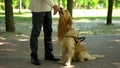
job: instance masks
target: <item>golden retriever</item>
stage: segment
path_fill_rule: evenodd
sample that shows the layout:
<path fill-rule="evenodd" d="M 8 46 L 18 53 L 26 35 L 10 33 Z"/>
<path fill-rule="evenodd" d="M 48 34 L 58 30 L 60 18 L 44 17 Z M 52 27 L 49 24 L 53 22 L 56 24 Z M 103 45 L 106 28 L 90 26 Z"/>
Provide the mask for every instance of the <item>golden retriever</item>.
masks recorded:
<path fill-rule="evenodd" d="M 68 66 L 70 66 L 73 59 L 75 61 L 80 61 L 84 62 L 85 61 L 94 59 L 104 57 L 104 55 L 90 55 L 86 49 L 85 48 L 83 44 L 82 44 L 80 39 L 78 37 L 77 39 L 77 34 L 75 30 L 72 26 L 72 18 L 68 10 L 63 10 L 61 7 L 61 11 L 59 13 L 60 19 L 59 17 L 58 30 L 58 40 L 60 47 L 61 45 L 62 54 L 61 58 L 59 62 L 60 63 L 64 64 Z"/>

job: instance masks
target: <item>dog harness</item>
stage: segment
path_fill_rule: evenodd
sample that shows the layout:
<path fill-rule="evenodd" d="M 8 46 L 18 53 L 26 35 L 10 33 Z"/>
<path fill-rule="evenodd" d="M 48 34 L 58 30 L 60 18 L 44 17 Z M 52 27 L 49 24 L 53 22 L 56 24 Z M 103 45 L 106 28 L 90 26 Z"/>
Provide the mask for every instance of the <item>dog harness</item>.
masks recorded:
<path fill-rule="evenodd" d="M 85 37 L 79 37 L 69 36 L 65 36 L 68 37 L 72 37 L 74 40 L 76 44 L 78 41 L 79 40 L 81 42 L 85 40 Z"/>

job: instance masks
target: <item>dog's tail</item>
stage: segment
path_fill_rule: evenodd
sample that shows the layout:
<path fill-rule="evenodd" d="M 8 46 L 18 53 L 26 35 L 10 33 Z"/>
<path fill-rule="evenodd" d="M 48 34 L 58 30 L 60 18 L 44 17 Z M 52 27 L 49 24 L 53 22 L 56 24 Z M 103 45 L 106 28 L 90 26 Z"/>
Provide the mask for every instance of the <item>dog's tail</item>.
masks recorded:
<path fill-rule="evenodd" d="M 91 56 L 90 59 L 90 60 L 99 59 L 105 57 L 104 55 L 89 55 Z"/>

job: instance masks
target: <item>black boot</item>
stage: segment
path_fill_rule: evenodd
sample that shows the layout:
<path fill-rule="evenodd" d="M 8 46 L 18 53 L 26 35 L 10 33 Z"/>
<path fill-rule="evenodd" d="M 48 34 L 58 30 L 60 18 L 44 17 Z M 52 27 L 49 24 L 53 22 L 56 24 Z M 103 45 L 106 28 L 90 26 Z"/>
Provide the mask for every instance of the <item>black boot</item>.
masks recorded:
<path fill-rule="evenodd" d="M 54 57 L 51 58 L 47 57 L 46 56 L 45 60 L 57 61 L 61 60 Z"/>
<path fill-rule="evenodd" d="M 31 63 L 35 65 L 40 65 L 41 64 L 38 58 L 38 55 L 35 54 L 31 54 Z"/>
<path fill-rule="evenodd" d="M 56 58 L 55 58 L 53 54 L 50 52 L 45 52 L 45 60 L 58 61 L 60 60 Z"/>
<path fill-rule="evenodd" d="M 41 64 L 38 58 L 32 58 L 31 61 L 32 64 L 36 65 L 40 65 Z"/>

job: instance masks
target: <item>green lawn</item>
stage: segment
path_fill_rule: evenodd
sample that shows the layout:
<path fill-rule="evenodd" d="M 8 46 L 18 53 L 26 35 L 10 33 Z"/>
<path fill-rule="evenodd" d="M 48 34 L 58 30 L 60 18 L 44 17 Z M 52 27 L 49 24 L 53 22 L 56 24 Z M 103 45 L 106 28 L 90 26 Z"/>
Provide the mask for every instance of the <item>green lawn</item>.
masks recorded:
<path fill-rule="evenodd" d="M 106 17 L 104 16 L 94 17 L 96 16 L 92 17 L 94 16 L 90 17 L 73 17 L 73 23 L 74 21 L 73 26 L 78 32 L 78 35 L 83 35 L 81 36 L 90 35 L 103 35 L 107 34 L 105 35 L 116 34 L 120 34 L 120 16 L 113 16 L 113 25 L 107 26 L 106 23 Z M 14 15 L 14 24 L 15 22 L 16 33 L 25 34 L 25 35 L 29 35 L 32 27 L 31 26 L 31 14 L 29 11 L 28 13 L 24 13 L 20 14 L 16 13 Z M 5 23 L 4 17 L 4 13 L 0 13 L 0 32 L 5 32 L 5 28 L 4 21 Z M 53 31 L 54 29 L 53 34 L 53 36 L 56 36 L 57 32 L 57 27 L 58 19 L 60 18 L 56 17 L 53 17 Z M 43 36 L 43 33 L 42 34 Z"/>

